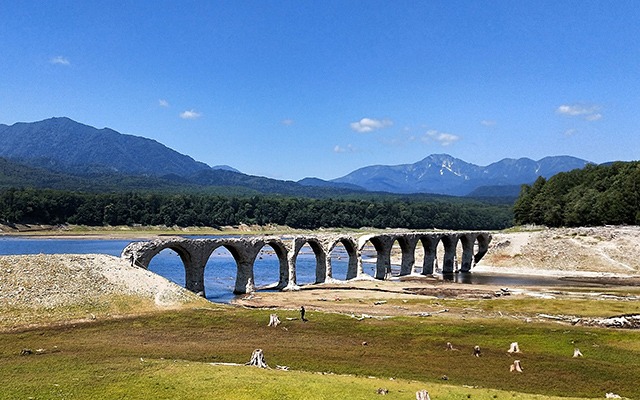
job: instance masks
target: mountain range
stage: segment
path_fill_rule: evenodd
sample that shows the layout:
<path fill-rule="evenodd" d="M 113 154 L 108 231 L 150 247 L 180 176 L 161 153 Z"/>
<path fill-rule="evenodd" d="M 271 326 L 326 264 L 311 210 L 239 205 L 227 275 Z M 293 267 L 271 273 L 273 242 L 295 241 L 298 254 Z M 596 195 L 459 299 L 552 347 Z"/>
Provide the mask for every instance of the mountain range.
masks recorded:
<path fill-rule="evenodd" d="M 296 195 L 331 195 L 369 191 L 405 194 L 426 193 L 459 196 L 517 196 L 521 184 L 531 183 L 539 176 L 549 177 L 557 173 L 584 167 L 589 161 L 567 156 L 546 157 L 537 161 L 526 158 L 502 160 L 484 167 L 475 165 L 445 154 L 433 154 L 416 163 L 392 166 L 378 165 L 361 168 L 342 177 L 327 181 L 316 178 L 306 178 L 298 182 L 285 181 L 244 174 L 229 166 L 210 166 L 169 148 L 154 140 L 120 133 L 108 128 L 99 129 L 63 117 L 28 123 L 17 123 L 9 126 L 0 124 L 0 157 L 5 159 L 0 165 L 0 184 L 28 183 L 31 178 L 39 188 L 53 182 L 63 183 L 65 188 L 73 187 L 74 183 L 81 188 L 91 187 L 92 179 L 87 178 L 98 175 L 110 182 L 118 182 L 125 175 L 128 182 L 144 188 L 182 186 L 187 190 L 193 187 L 212 187 L 243 188 L 251 192 Z"/>
<path fill-rule="evenodd" d="M 531 183 L 541 176 L 548 178 L 558 173 L 581 168 L 588 164 L 588 161 L 568 156 L 545 157 L 537 161 L 528 158 L 512 159 L 507 158 L 484 167 L 469 163 L 446 154 L 433 154 L 416 163 L 392 166 L 378 165 L 361 168 L 345 176 L 332 180 L 332 182 L 356 185 L 371 191 L 381 191 L 397 193 L 416 193 L 425 192 L 461 196 L 467 196 L 482 187 L 519 186 L 524 183 Z"/>

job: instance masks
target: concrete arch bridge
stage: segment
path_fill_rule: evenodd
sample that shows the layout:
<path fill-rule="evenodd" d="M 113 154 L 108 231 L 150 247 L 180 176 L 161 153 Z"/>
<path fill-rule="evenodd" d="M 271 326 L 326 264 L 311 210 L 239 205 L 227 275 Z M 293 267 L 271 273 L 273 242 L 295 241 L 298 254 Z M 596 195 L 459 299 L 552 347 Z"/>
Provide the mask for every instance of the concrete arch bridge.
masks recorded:
<path fill-rule="evenodd" d="M 444 248 L 441 267 L 443 274 L 452 274 L 457 268 L 462 272 L 470 272 L 471 268 L 485 255 L 492 237 L 488 232 L 403 232 L 397 233 L 367 234 L 359 236 L 344 234 L 299 235 L 287 237 L 265 236 L 252 236 L 233 238 L 211 238 L 203 239 L 173 238 L 134 242 L 130 243 L 123 251 L 121 257 L 129 261 L 133 265 L 147 269 L 152 259 L 163 250 L 171 249 L 179 255 L 185 269 L 185 288 L 204 296 L 204 271 L 209 258 L 215 250 L 222 247 L 228 250 L 235 260 L 237 270 L 234 293 L 239 294 L 252 292 L 256 290 L 254 278 L 254 264 L 261 250 L 265 247 L 270 247 L 278 258 L 279 266 L 279 281 L 276 288 L 283 290 L 299 290 L 296 277 L 296 260 L 303 246 L 308 245 L 313 251 L 316 263 L 315 272 L 315 283 L 335 282 L 332 271 L 331 254 L 335 247 L 341 244 L 348 254 L 347 280 L 356 279 L 387 279 L 391 277 L 391 249 L 398 242 L 402 255 L 400 276 L 414 274 L 419 268 L 422 275 L 433 275 L 434 265 L 438 265 L 436 252 L 439 244 Z M 375 248 L 376 258 L 375 273 L 373 277 L 363 271 L 363 250 L 368 246 Z M 421 243 L 424 249 L 424 260 L 422 266 L 415 266 L 415 255 L 417 244 Z M 461 258 L 458 263 L 456 255 L 458 244 L 462 247 Z"/>

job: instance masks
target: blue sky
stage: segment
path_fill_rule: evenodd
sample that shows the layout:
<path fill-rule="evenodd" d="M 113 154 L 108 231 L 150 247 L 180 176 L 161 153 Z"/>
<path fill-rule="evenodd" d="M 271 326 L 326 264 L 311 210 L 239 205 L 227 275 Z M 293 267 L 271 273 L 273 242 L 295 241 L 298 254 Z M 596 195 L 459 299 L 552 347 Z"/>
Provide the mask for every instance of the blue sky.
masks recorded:
<path fill-rule="evenodd" d="M 433 153 L 446 153 L 481 166 L 506 158 L 540 158 L 550 155 L 570 155 L 596 162 L 640 159 L 640 3 L 636 1 L 212 1 L 0 1 L 0 123 L 30 122 L 63 115 L 88 125 L 151 138 L 209 165 L 228 164 L 246 173 L 296 181 L 307 176 L 334 179 L 366 165 L 414 163 Z"/>

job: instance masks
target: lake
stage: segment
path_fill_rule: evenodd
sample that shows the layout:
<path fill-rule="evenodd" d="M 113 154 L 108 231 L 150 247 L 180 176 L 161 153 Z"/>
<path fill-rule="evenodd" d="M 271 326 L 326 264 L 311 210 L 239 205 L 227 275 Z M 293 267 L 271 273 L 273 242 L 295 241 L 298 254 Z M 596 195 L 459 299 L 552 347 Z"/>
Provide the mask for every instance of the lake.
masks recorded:
<path fill-rule="evenodd" d="M 119 257 L 123 250 L 132 240 L 91 239 L 39 238 L 31 238 L 4 236 L 0 236 L 0 255 L 43 254 L 107 254 Z M 210 257 L 205 269 L 205 290 L 207 299 L 216 302 L 228 302 L 235 297 L 233 293 L 236 273 L 236 264 L 231 254 L 225 248 L 218 248 Z M 155 256 L 149 266 L 150 270 L 184 287 L 185 283 L 184 268 L 178 255 L 174 250 L 166 249 Z M 278 258 L 268 245 L 261 252 L 254 265 L 254 271 L 255 283 L 257 287 L 270 285 L 278 282 L 279 276 L 279 265 Z M 296 263 L 297 280 L 298 284 L 306 284 L 315 282 L 315 258 L 310 247 L 306 244 L 302 249 Z M 338 246 L 332 254 L 332 264 L 334 277 L 338 279 L 346 279 L 348 255 L 342 246 Z"/>
<path fill-rule="evenodd" d="M 26 238 L 22 237 L 0 236 L 0 255 L 41 254 L 106 254 L 120 257 L 122 250 L 132 241 L 106 239 Z M 205 290 L 207 299 L 214 302 L 227 303 L 235 297 L 233 293 L 236 273 L 236 264 L 231 254 L 225 248 L 218 248 L 210 257 L 205 269 Z M 480 284 L 510 286 L 534 285 L 539 286 L 562 286 L 568 283 L 554 277 L 511 275 L 483 273 L 473 273 L 471 274 L 456 274 L 444 279 L 463 284 Z M 185 282 L 184 269 L 178 253 L 167 248 L 155 256 L 149 266 L 150 270 L 184 287 Z M 277 257 L 270 247 L 265 246 L 254 264 L 254 278 L 257 287 L 267 286 L 278 282 L 279 274 L 279 263 Z M 310 247 L 305 245 L 298 256 L 296 264 L 297 283 L 302 285 L 315 282 L 315 258 Z M 337 279 L 346 279 L 348 256 L 341 244 L 332 253 L 333 276 Z M 374 275 L 375 264 L 364 263 L 364 272 Z M 393 266 L 394 276 L 399 273 L 398 266 Z"/>

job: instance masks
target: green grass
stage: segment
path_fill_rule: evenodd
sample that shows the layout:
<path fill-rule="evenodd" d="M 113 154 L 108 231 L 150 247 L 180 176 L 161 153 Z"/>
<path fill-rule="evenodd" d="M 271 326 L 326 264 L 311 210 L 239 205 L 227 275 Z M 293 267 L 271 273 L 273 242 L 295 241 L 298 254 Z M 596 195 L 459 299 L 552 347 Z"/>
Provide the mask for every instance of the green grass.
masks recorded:
<path fill-rule="evenodd" d="M 59 366 L 73 369 L 75 375 L 69 375 L 65 369 L 54 370 L 48 367 L 43 355 L 29 361 L 30 365 L 28 369 L 33 375 L 21 376 L 19 385 L 10 380 L 2 399 L 50 398 L 83 399 L 177 399 L 212 398 L 245 400 L 262 399 L 284 400 L 289 399 L 349 399 L 354 400 L 375 398 L 377 389 L 382 388 L 389 390 L 385 399 L 415 399 L 415 392 L 426 388 L 433 399 L 443 400 L 452 399 L 548 399 L 557 398 L 489 389 L 457 387 L 440 383 L 428 383 L 398 379 L 393 380 L 349 375 L 332 375 L 295 371 L 264 370 L 245 366 L 221 366 L 182 360 L 156 360 L 133 358 L 123 358 L 113 362 L 107 367 L 76 360 L 68 360 L 66 365 Z"/>
<path fill-rule="evenodd" d="M 608 390 L 630 398 L 640 398 L 640 388 L 637 382 L 640 370 L 640 332 L 581 327 L 546 323 L 529 323 L 506 319 L 459 319 L 403 317 L 382 320 L 370 319 L 361 321 L 339 314 L 309 313 L 310 322 L 286 321 L 286 317 L 296 317 L 296 311 L 277 311 L 283 323 L 279 328 L 267 328 L 270 310 L 253 310 L 215 306 L 210 309 L 165 312 L 137 317 L 2 333 L 0 337 L 0 371 L 1 383 L 0 398 L 192 398 L 196 397 L 236 399 L 301 398 L 373 398 L 377 387 L 388 387 L 391 398 L 415 399 L 415 390 L 426 388 L 439 399 L 458 398 L 534 398 L 528 395 L 567 396 L 601 399 Z M 209 366 L 209 362 L 246 363 L 255 348 L 263 348 L 268 365 L 287 365 L 294 371 L 261 371 L 247 367 L 233 369 Z M 522 374 L 509 373 L 509 366 L 514 358 L 505 353 L 512 341 L 518 341 L 523 353 L 518 356 L 524 369 Z M 42 355 L 19 356 L 21 348 L 46 349 Z M 481 345 L 483 356 L 478 358 L 471 356 L 473 345 Z M 586 355 L 578 359 L 571 358 L 575 345 Z M 445 351 L 446 341 L 452 342 L 458 351 Z M 351 376 L 319 375 L 312 372 L 323 372 Z M 447 387 L 439 378 L 448 376 Z M 376 376 L 382 380 L 368 380 L 367 376 Z"/>

